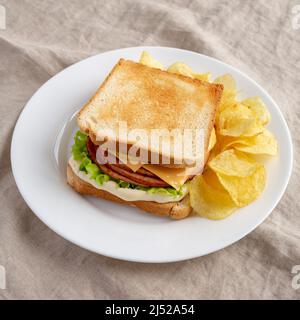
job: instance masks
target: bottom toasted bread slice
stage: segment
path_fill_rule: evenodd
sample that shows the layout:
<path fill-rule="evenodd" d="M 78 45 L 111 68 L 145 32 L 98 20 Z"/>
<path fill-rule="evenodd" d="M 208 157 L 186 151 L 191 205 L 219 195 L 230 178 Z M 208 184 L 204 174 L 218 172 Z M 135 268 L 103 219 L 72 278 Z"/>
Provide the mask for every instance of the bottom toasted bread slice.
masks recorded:
<path fill-rule="evenodd" d="M 67 170 L 67 181 L 70 186 L 76 191 L 81 194 L 85 195 L 89 195 L 105 199 L 111 201 L 136 207 L 144 211 L 161 216 L 168 216 L 173 219 L 182 219 L 188 216 L 192 210 L 189 203 L 189 198 L 188 194 L 185 198 L 178 202 L 162 203 L 153 202 L 149 201 L 126 201 L 106 191 L 95 188 L 95 187 L 79 178 L 74 172 L 68 163 Z"/>

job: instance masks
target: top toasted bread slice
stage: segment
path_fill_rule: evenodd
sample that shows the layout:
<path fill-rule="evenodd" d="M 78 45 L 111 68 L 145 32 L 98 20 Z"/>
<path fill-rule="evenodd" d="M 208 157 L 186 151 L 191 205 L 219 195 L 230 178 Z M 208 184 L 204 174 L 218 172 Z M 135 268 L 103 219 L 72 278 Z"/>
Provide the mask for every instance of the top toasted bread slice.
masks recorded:
<path fill-rule="evenodd" d="M 77 119 L 80 130 L 89 135 L 96 144 L 105 136 L 105 140 L 116 139 L 115 134 L 110 136 L 110 132 L 118 132 L 120 122 L 126 123 L 128 132 L 133 129 L 144 129 L 150 135 L 150 129 L 166 129 L 170 131 L 174 129 L 189 129 L 193 130 L 202 129 L 204 141 L 204 154 L 206 153 L 212 128 L 214 124 L 216 111 L 222 94 L 223 86 L 219 84 L 214 84 L 153 68 L 128 60 L 120 59 L 94 95 L 80 111 Z M 164 157 L 164 151 L 161 146 L 153 147 L 149 150 L 148 144 L 143 146 L 143 142 L 139 142 L 139 147 L 146 150 L 156 152 Z M 116 140 L 121 144 L 131 145 L 138 142 L 121 136 Z M 177 158 L 174 153 L 171 158 Z"/>

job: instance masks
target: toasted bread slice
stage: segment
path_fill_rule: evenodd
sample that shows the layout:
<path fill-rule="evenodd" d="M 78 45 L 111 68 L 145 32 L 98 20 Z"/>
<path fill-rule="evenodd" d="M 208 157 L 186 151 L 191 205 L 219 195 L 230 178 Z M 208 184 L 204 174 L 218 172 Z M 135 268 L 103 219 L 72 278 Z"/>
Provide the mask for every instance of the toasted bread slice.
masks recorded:
<path fill-rule="evenodd" d="M 150 138 L 150 130 L 155 129 L 180 130 L 189 129 L 193 130 L 202 129 L 204 138 L 204 155 L 206 153 L 212 128 L 214 124 L 216 111 L 222 94 L 223 86 L 219 84 L 213 84 L 153 68 L 127 60 L 121 59 L 115 66 L 92 98 L 81 110 L 78 115 L 78 124 L 81 130 L 89 135 L 96 144 L 102 137 L 126 145 L 137 144 L 135 140 L 116 139 L 113 135 L 109 136 L 108 130 L 118 133 L 119 122 L 126 122 L 128 131 L 135 129 L 144 129 Z M 137 145 L 142 149 L 157 153 L 161 156 L 165 156 L 164 151 L 160 145 L 149 147 L 141 141 Z M 182 155 L 172 152 L 170 164 L 176 166 L 175 158 L 180 159 Z"/>
<path fill-rule="evenodd" d="M 188 195 L 183 199 L 179 202 L 163 203 L 159 203 L 147 201 L 137 201 L 131 202 L 123 200 L 112 194 L 106 191 L 97 189 L 95 187 L 79 178 L 74 172 L 68 163 L 67 172 L 67 181 L 70 186 L 76 191 L 81 194 L 94 196 L 118 203 L 123 204 L 129 205 L 140 209 L 147 212 L 162 216 L 168 216 L 173 219 L 182 219 L 188 216 L 192 209 L 189 204 L 189 197 Z"/>

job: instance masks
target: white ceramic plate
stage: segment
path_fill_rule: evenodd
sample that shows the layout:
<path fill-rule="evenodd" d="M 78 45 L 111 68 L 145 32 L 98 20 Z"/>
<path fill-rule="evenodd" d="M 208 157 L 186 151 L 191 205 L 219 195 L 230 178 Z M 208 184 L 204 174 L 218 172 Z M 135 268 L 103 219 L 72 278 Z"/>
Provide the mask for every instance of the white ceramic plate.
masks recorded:
<path fill-rule="evenodd" d="M 292 144 L 290 134 L 286 123 L 279 108 L 265 90 L 243 73 L 224 63 L 207 56 L 184 50 L 162 47 L 134 47 L 107 52 L 86 59 L 67 68 L 46 82 L 33 96 L 25 107 L 18 120 L 12 139 L 11 156 L 13 173 L 18 187 L 27 204 L 42 221 L 61 236 L 82 247 L 107 256 L 126 260 L 144 262 L 172 262 L 201 256 L 223 248 L 237 241 L 257 227 L 271 212 L 277 204 L 285 191 L 292 169 Z M 272 118 L 269 127 L 279 142 L 279 155 L 269 160 L 267 164 L 268 179 L 265 190 L 260 198 L 249 206 L 239 210 L 227 219 L 220 221 L 212 221 L 198 217 L 191 217 L 178 222 L 144 213 L 133 208 L 94 198 L 81 196 L 72 190 L 66 183 L 66 166 L 74 133 L 77 129 L 75 118 L 75 114 L 90 97 L 120 57 L 138 61 L 140 54 L 145 49 L 166 66 L 176 61 L 183 61 L 199 72 L 212 72 L 214 77 L 230 72 L 235 78 L 243 97 L 258 95 L 263 99 L 270 111 Z"/>

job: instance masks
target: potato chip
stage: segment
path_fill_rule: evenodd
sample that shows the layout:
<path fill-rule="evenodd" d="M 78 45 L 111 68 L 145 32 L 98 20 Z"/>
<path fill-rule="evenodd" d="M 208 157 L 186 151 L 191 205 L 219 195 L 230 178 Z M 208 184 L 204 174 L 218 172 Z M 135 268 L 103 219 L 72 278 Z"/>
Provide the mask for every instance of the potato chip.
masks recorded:
<path fill-rule="evenodd" d="M 220 219 L 225 218 L 233 212 L 236 208 L 245 206 L 257 199 L 264 189 L 266 181 L 266 172 L 264 166 L 252 158 L 251 155 L 276 155 L 278 151 L 277 142 L 273 134 L 263 127 L 270 121 L 270 114 L 262 100 L 258 97 L 253 97 L 246 99 L 241 102 L 237 101 L 237 90 L 235 81 L 231 75 L 225 75 L 217 78 L 214 82 L 223 84 L 224 89 L 215 122 L 216 128 L 215 136 L 211 135 L 209 146 L 212 147 L 205 170 L 202 176 L 198 176 L 193 179 L 190 186 L 191 204 L 195 211 L 202 216 L 212 219 Z"/>
<path fill-rule="evenodd" d="M 276 140 L 274 136 L 271 132 L 264 128 L 263 128 L 261 133 L 257 135 L 249 137 L 244 136 L 236 137 L 218 135 L 217 140 L 218 142 L 214 149 L 215 156 L 225 150 L 234 148 L 235 149 L 249 154 L 268 155 L 275 156 L 278 151 L 278 145 Z"/>
<path fill-rule="evenodd" d="M 187 65 L 181 62 L 177 62 L 173 64 L 167 69 L 167 71 L 172 73 L 179 74 L 189 77 L 193 78 L 194 76 L 193 70 Z"/>
<path fill-rule="evenodd" d="M 143 64 L 149 67 L 156 68 L 163 70 L 164 68 L 162 64 L 151 56 L 147 51 L 143 51 L 141 55 L 139 63 Z"/>
<path fill-rule="evenodd" d="M 215 129 L 216 138 L 216 142 L 213 147 L 210 151 L 209 158 L 207 162 L 208 164 L 210 160 L 214 158 L 223 151 L 227 149 L 226 148 L 227 144 L 230 144 L 231 140 L 235 139 L 234 137 L 224 136 L 217 134 Z M 211 138 L 212 140 L 212 137 Z"/>
<path fill-rule="evenodd" d="M 230 149 L 234 149 L 236 145 L 237 146 L 241 147 L 242 146 L 247 146 L 251 145 L 251 142 L 247 141 L 248 137 L 236 137 L 224 136 L 216 134 L 216 143 L 212 150 L 210 152 L 209 158 L 207 162 L 207 163 L 218 155 L 224 151 Z"/>
<path fill-rule="evenodd" d="M 262 133 L 258 134 L 257 136 L 249 137 L 242 139 L 236 140 L 234 147 L 237 150 L 252 154 L 256 154 L 269 155 L 275 156 L 276 155 L 278 151 L 278 147 L 277 142 L 275 138 L 271 132 L 264 128 Z"/>
<path fill-rule="evenodd" d="M 236 104 L 237 102 L 237 92 L 236 83 L 233 77 L 229 74 L 225 74 L 225 75 L 219 77 L 214 80 L 214 83 L 218 83 L 223 84 L 224 88 L 219 106 L 219 112 L 223 111 L 223 110 Z M 217 116 L 217 120 L 219 116 L 219 114 L 218 113 Z"/>
<path fill-rule="evenodd" d="M 218 132 L 222 135 L 235 137 L 242 136 L 252 136 L 262 132 L 263 126 L 259 123 L 257 119 L 251 110 L 246 106 L 240 103 L 236 103 L 236 104 L 225 109 L 221 111 L 217 119 L 217 124 L 216 122 Z"/>
<path fill-rule="evenodd" d="M 198 175 L 191 181 L 190 186 L 190 203 L 195 212 L 201 216 L 210 219 L 216 220 L 223 219 L 227 217 L 232 214 L 235 209 L 237 208 L 227 191 L 221 188 L 223 187 L 217 188 L 214 185 L 215 183 L 220 184 L 217 179 L 214 173 L 210 171 L 206 171 L 203 175 Z"/>
<path fill-rule="evenodd" d="M 250 138 L 248 137 L 240 137 L 222 136 L 221 135 L 217 137 L 218 141 L 219 149 L 220 147 L 220 152 L 233 148 L 237 145 L 242 146 L 247 146 L 251 145 L 251 143 L 248 139 Z"/>
<path fill-rule="evenodd" d="M 267 108 L 264 103 L 260 97 L 253 97 L 243 100 L 241 103 L 249 108 L 255 115 L 259 121 L 262 125 L 266 125 L 270 120 L 270 114 Z"/>
<path fill-rule="evenodd" d="M 208 147 L 208 151 L 212 150 L 215 145 L 217 141 L 216 135 L 215 128 L 213 128 L 211 133 Z"/>
<path fill-rule="evenodd" d="M 230 176 L 242 177 L 246 177 L 253 174 L 257 169 L 259 167 L 259 163 L 254 160 L 248 156 L 240 152 L 231 149 L 223 152 L 218 155 L 209 162 L 208 165 L 211 169 L 217 173 L 219 173 Z"/>
<path fill-rule="evenodd" d="M 211 73 L 205 73 L 201 74 L 199 73 L 195 73 L 193 74 L 194 78 L 195 78 L 199 80 L 210 82 L 211 77 Z"/>
<path fill-rule="evenodd" d="M 207 167 L 204 171 L 202 175 L 205 177 L 205 181 L 213 188 L 217 190 L 225 191 L 225 190 L 223 186 L 220 182 L 215 172 L 211 169 Z"/>
<path fill-rule="evenodd" d="M 204 81 L 210 81 L 211 73 L 202 73 L 204 74 L 198 73 L 194 73 L 192 69 L 187 65 L 181 62 L 177 62 L 173 64 L 167 69 L 167 71 L 172 73 L 179 74 L 189 77 Z"/>
<path fill-rule="evenodd" d="M 240 207 L 246 206 L 258 198 L 263 191 L 265 186 L 266 178 L 266 174 L 265 169 L 263 165 L 259 165 L 255 172 L 251 175 L 246 177 L 236 177 L 225 175 L 220 173 L 216 173 L 218 178 L 220 182 L 227 191 L 236 205 Z"/>
<path fill-rule="evenodd" d="M 229 74 L 225 74 L 225 75 L 220 76 L 215 79 L 214 81 L 215 83 L 219 83 L 223 85 L 225 90 L 236 92 L 237 90 L 236 82 L 234 78 Z"/>

